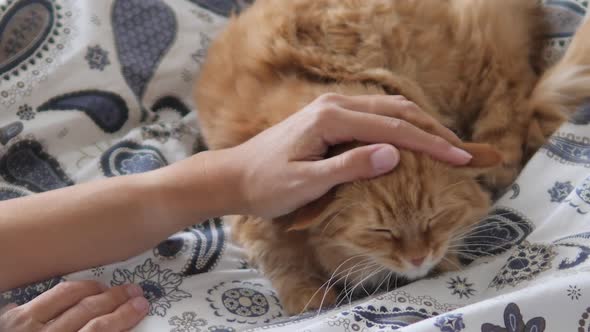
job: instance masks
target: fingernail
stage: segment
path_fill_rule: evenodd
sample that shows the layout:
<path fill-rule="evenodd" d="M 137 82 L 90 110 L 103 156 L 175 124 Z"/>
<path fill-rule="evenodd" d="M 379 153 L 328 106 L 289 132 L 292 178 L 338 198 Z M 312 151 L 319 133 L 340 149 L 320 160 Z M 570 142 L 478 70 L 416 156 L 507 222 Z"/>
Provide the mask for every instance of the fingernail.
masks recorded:
<path fill-rule="evenodd" d="M 137 297 L 132 300 L 131 301 L 131 305 L 135 308 L 138 313 L 144 313 L 148 310 L 149 304 L 149 303 L 145 298 L 141 297 Z"/>
<path fill-rule="evenodd" d="M 372 153 L 371 157 L 371 161 L 373 168 L 378 175 L 384 174 L 392 170 L 399 162 L 399 155 L 397 151 L 393 147 L 389 146 L 385 146 L 378 149 Z"/>
<path fill-rule="evenodd" d="M 464 150 L 461 149 L 456 147 L 452 147 L 450 150 L 450 155 L 457 158 L 460 162 L 465 163 L 469 162 L 472 158 L 473 160 L 473 156 Z"/>
<path fill-rule="evenodd" d="M 143 296 L 143 290 L 140 286 L 133 284 L 129 284 L 131 285 L 126 286 L 126 290 L 130 297 L 136 297 Z"/>
<path fill-rule="evenodd" d="M 98 285 L 102 292 L 104 292 L 108 290 L 109 288 L 108 286 L 104 284 L 99 282 Z"/>

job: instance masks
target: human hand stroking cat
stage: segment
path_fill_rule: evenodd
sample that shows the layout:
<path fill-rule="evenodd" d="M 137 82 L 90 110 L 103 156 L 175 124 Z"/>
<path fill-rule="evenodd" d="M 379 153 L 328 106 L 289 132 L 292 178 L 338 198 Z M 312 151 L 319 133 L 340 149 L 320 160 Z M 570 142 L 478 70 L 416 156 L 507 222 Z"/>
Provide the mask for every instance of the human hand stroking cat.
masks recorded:
<path fill-rule="evenodd" d="M 243 168 L 242 195 L 248 199 L 240 213 L 270 218 L 284 215 L 320 197 L 336 185 L 357 180 L 373 178 L 389 172 L 399 163 L 399 148 L 407 148 L 424 152 L 440 160 L 459 165 L 467 164 L 473 156 L 451 144 L 461 145 L 461 141 L 448 129 L 402 96 L 346 96 L 335 94 L 325 94 L 277 125 L 261 133 L 233 150 L 234 162 Z M 328 159 L 323 159 L 331 146 L 350 142 L 381 143 L 361 146 Z M 290 199 L 283 199 L 287 194 Z"/>

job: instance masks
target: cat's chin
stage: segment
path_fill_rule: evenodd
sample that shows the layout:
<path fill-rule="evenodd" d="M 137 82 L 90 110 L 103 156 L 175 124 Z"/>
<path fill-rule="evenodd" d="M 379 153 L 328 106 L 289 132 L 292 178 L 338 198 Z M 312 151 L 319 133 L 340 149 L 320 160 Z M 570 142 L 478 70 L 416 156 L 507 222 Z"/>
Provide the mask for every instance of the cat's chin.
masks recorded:
<path fill-rule="evenodd" d="M 422 268 L 410 271 L 404 271 L 401 275 L 411 281 L 419 279 L 425 277 L 432 270 L 430 269 Z"/>
<path fill-rule="evenodd" d="M 435 265 L 436 264 L 428 263 L 430 264 L 425 264 L 421 267 L 409 270 L 407 270 L 399 274 L 411 281 L 419 279 L 424 277 L 428 275 L 433 269 Z"/>

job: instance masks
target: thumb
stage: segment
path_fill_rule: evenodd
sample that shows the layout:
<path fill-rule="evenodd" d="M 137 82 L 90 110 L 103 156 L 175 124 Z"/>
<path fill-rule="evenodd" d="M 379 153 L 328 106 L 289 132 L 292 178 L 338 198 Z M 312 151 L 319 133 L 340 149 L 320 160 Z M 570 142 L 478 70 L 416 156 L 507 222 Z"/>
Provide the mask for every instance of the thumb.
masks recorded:
<path fill-rule="evenodd" d="M 376 144 L 353 149 L 331 158 L 314 163 L 312 167 L 316 168 L 315 172 L 323 182 L 328 181 L 330 187 L 343 183 L 363 179 L 373 178 L 387 173 L 394 169 L 398 164 L 400 160 L 400 155 L 398 150 L 393 146 L 386 144 Z"/>

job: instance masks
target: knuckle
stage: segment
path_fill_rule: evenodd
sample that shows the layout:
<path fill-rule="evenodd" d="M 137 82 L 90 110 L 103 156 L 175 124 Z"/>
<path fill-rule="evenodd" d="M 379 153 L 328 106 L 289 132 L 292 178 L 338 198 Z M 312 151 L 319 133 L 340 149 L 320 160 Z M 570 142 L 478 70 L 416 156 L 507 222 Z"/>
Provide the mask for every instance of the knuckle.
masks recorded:
<path fill-rule="evenodd" d="M 83 282 L 63 282 L 55 286 L 55 293 L 58 294 L 65 296 L 74 296 L 84 291 L 85 287 Z"/>
<path fill-rule="evenodd" d="M 449 145 L 448 141 L 442 138 L 443 137 L 435 136 L 433 134 L 433 142 L 432 140 L 433 145 L 439 148 L 444 148 L 449 146 Z"/>
<path fill-rule="evenodd" d="M 96 315 L 100 312 L 101 312 L 101 303 L 95 299 L 91 297 L 84 299 L 78 303 L 78 309 L 86 314 L 91 316 Z"/>
<path fill-rule="evenodd" d="M 107 300 L 118 305 L 125 303 L 131 296 L 129 294 L 127 290 L 129 286 L 120 286 L 111 289 L 106 293 L 104 294 L 107 296 Z"/>
<path fill-rule="evenodd" d="M 338 112 L 338 109 L 333 105 L 329 104 L 322 107 L 317 111 L 315 115 L 314 122 L 317 125 L 321 125 L 329 123 L 333 121 L 336 113 Z"/>
<path fill-rule="evenodd" d="M 99 317 L 101 318 L 96 318 L 92 320 L 87 324 L 86 329 L 86 330 L 91 332 L 106 331 L 110 331 L 112 327 L 112 321 L 107 317 Z"/>
<path fill-rule="evenodd" d="M 426 118 L 420 118 L 420 119 L 416 121 L 416 125 L 425 131 L 430 132 L 428 133 L 433 133 L 437 134 L 441 132 L 441 126 L 437 124 L 438 123 L 434 120 Z"/>
<path fill-rule="evenodd" d="M 408 112 L 415 112 L 420 111 L 420 108 L 418 106 L 418 105 L 411 101 L 407 100 L 405 100 L 402 105 L 403 105 L 405 111 Z"/>
<path fill-rule="evenodd" d="M 341 170 L 346 169 L 353 162 L 353 158 L 350 153 L 349 153 L 341 155 L 338 159 L 337 157 L 336 163 L 335 165 L 336 169 Z"/>
<path fill-rule="evenodd" d="M 4 323 L 8 326 L 20 327 L 25 326 L 29 326 L 32 322 L 32 316 L 29 311 L 21 307 L 16 308 L 11 310 L 0 317 L 0 323 Z M 0 324 L 0 328 L 4 325 Z"/>
<path fill-rule="evenodd" d="M 439 127 L 439 125 L 435 120 L 431 119 L 427 121 L 426 121 L 424 126 L 426 130 L 430 131 L 428 132 L 433 132 L 437 130 Z"/>
<path fill-rule="evenodd" d="M 412 112 L 410 112 L 410 110 L 404 107 L 396 109 L 395 114 L 395 116 L 400 118 L 403 119 L 408 120 L 413 117 Z"/>
<path fill-rule="evenodd" d="M 336 103 L 340 101 L 343 96 L 339 94 L 335 93 L 325 93 L 316 99 L 317 102 L 322 103 L 328 103 L 328 104 L 332 103 Z"/>
<path fill-rule="evenodd" d="M 403 120 L 396 118 L 388 118 L 387 121 L 387 125 L 391 128 L 395 130 L 397 130 L 401 129 L 408 124 Z"/>
<path fill-rule="evenodd" d="M 382 107 L 379 107 L 385 104 L 384 103 L 380 96 L 373 96 L 367 100 L 367 105 L 366 103 L 368 113 L 377 114 L 379 114 Z"/>
<path fill-rule="evenodd" d="M 76 291 L 81 288 L 81 286 L 80 282 L 63 282 L 61 283 L 60 283 L 54 287 L 55 291 L 58 291 L 65 294 L 70 293 Z"/>

